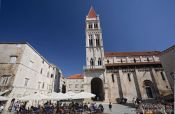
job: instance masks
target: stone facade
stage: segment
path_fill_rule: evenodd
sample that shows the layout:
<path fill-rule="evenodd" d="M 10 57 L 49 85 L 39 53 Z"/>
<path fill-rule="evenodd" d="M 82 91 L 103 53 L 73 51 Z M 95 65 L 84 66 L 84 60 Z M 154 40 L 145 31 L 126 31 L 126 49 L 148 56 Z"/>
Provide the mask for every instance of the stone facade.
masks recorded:
<path fill-rule="evenodd" d="M 168 94 L 172 94 L 171 88 L 161 64 L 159 57 L 160 51 L 136 52 L 110 52 L 104 53 L 102 34 L 99 16 L 95 12 L 92 6 L 87 17 L 86 15 L 86 66 L 84 66 L 84 91 L 89 92 L 96 94 L 96 98 L 92 100 L 108 102 L 116 102 L 116 98 L 127 98 L 128 102 L 132 102 L 133 98 L 136 97 L 144 99 L 152 99 L 159 98 Z"/>
<path fill-rule="evenodd" d="M 174 93 L 174 86 L 175 72 L 175 45 L 173 45 L 173 46 L 161 52 L 160 57 L 160 59 L 164 69 L 165 69 L 165 72 L 167 76 L 169 82 Z"/>
<path fill-rule="evenodd" d="M 0 43 L 0 91 L 2 92 L 6 90 L 9 90 L 9 92 L 5 94 L 9 96 L 12 98 L 16 98 L 28 95 L 29 94 L 36 92 L 47 93 L 54 91 L 54 85 L 59 87 L 59 82 L 54 81 L 57 75 L 58 77 L 58 72 L 60 71 L 56 66 L 51 64 L 35 50 L 32 46 L 27 43 Z"/>
<path fill-rule="evenodd" d="M 78 93 L 85 91 L 84 90 L 83 83 L 84 85 L 84 79 L 82 75 L 81 74 L 78 74 L 70 76 L 65 79 L 66 85 L 66 92 L 73 91 L 71 92 Z"/>

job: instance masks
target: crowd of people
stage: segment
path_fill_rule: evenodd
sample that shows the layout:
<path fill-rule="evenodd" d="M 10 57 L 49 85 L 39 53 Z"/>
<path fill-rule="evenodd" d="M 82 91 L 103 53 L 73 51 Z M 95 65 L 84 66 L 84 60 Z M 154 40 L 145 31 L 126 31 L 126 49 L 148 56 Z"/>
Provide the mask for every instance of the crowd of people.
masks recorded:
<path fill-rule="evenodd" d="M 75 102 L 77 103 L 72 102 L 66 103 L 67 102 L 57 103 L 54 104 L 50 102 L 43 103 L 45 104 L 43 105 L 32 106 L 27 108 L 25 103 L 21 103 L 18 101 L 16 102 L 15 102 L 13 106 L 10 108 L 9 109 L 10 112 L 18 114 L 74 114 L 91 113 L 101 113 L 105 110 L 104 109 L 102 104 L 97 105 L 99 104 L 93 103 L 83 103 L 78 102 L 80 103 Z"/>
<path fill-rule="evenodd" d="M 141 114 L 174 114 L 174 108 L 172 104 L 168 104 L 156 103 L 141 103 L 138 108 L 138 113 Z"/>
<path fill-rule="evenodd" d="M 142 101 L 142 99 L 137 98 L 133 98 L 133 103 L 135 107 L 137 110 L 138 114 L 174 114 L 174 106 L 173 102 L 165 102 L 165 101 L 164 99 L 158 100 L 151 100 L 151 102 L 146 101 Z"/>

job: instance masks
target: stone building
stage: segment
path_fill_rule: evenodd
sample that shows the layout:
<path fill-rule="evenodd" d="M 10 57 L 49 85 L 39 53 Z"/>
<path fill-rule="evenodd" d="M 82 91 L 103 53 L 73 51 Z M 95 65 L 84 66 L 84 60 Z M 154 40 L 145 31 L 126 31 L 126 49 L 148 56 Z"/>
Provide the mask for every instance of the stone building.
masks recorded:
<path fill-rule="evenodd" d="M 73 91 L 71 92 L 79 93 L 84 91 L 83 85 L 84 83 L 84 76 L 83 78 L 82 74 L 77 74 L 70 76 L 65 79 L 66 83 L 66 92 Z"/>
<path fill-rule="evenodd" d="M 34 49 L 30 44 L 26 43 L 0 43 L 0 91 L 1 93 L 11 97 L 12 98 L 22 97 L 35 92 L 40 92 L 45 94 L 54 91 L 58 91 L 54 85 L 59 87 L 59 73 L 61 72 L 55 65 L 51 64 Z"/>
<path fill-rule="evenodd" d="M 66 78 L 62 76 L 60 79 L 60 92 L 65 93 L 66 93 Z"/>
<path fill-rule="evenodd" d="M 55 73 L 54 86 L 54 92 L 58 92 L 56 93 L 61 92 L 61 86 L 62 88 L 61 83 L 63 75 L 61 70 L 59 68 L 55 67 Z"/>
<path fill-rule="evenodd" d="M 169 48 L 161 52 L 160 57 L 160 59 L 164 69 L 165 69 L 165 72 L 171 87 L 174 93 L 174 86 L 175 72 L 175 45 L 174 45 Z"/>
<path fill-rule="evenodd" d="M 159 98 L 168 94 L 172 94 L 171 88 L 165 73 L 162 67 L 159 57 L 160 51 L 154 51 L 132 52 L 104 52 L 102 33 L 99 15 L 96 15 L 95 11 L 92 6 L 86 18 L 86 66 L 84 66 L 84 91 L 89 92 L 96 94 L 96 98 L 92 100 L 96 100 L 108 102 L 110 101 L 112 102 L 116 102 L 116 98 L 127 98 L 128 102 L 131 102 L 134 97 L 145 99 L 152 99 Z"/>

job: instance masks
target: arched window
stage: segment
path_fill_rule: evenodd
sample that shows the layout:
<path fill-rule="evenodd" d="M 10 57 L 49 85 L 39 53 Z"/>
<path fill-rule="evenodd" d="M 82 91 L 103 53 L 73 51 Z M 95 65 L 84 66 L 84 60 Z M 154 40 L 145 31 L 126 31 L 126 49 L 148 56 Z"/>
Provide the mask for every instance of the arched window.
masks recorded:
<path fill-rule="evenodd" d="M 92 29 L 92 24 L 90 22 L 89 27 L 89 29 Z"/>
<path fill-rule="evenodd" d="M 93 46 L 93 39 L 89 39 L 89 46 Z"/>
<path fill-rule="evenodd" d="M 94 61 L 91 57 L 90 64 L 92 67 L 94 65 Z"/>
<path fill-rule="evenodd" d="M 99 66 L 103 64 L 102 63 L 101 58 L 98 59 L 98 64 Z"/>
<path fill-rule="evenodd" d="M 115 82 L 114 75 L 115 74 L 110 75 L 112 76 L 112 82 L 114 83 Z"/>
<path fill-rule="evenodd" d="M 94 23 L 94 28 L 98 28 L 98 23 Z"/>
<path fill-rule="evenodd" d="M 165 82 L 165 77 L 163 72 L 161 72 L 162 81 L 163 79 Z"/>
<path fill-rule="evenodd" d="M 96 46 L 100 46 L 100 39 L 98 37 L 96 40 Z"/>
<path fill-rule="evenodd" d="M 89 34 L 89 46 L 93 46 L 93 35 L 91 34 Z"/>
<path fill-rule="evenodd" d="M 128 80 L 131 81 L 130 73 L 126 74 L 128 75 Z"/>

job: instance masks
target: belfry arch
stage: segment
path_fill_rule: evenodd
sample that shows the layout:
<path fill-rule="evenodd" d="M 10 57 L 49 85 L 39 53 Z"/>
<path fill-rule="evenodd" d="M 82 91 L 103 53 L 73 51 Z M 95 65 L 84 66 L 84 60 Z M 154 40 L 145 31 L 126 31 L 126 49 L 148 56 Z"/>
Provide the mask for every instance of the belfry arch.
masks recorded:
<path fill-rule="evenodd" d="M 103 81 L 99 78 L 93 78 L 91 81 L 91 93 L 95 94 L 97 96 L 94 98 L 92 98 L 92 100 L 97 101 L 103 101 L 105 97 L 103 96 L 105 96 L 104 91 Z"/>

